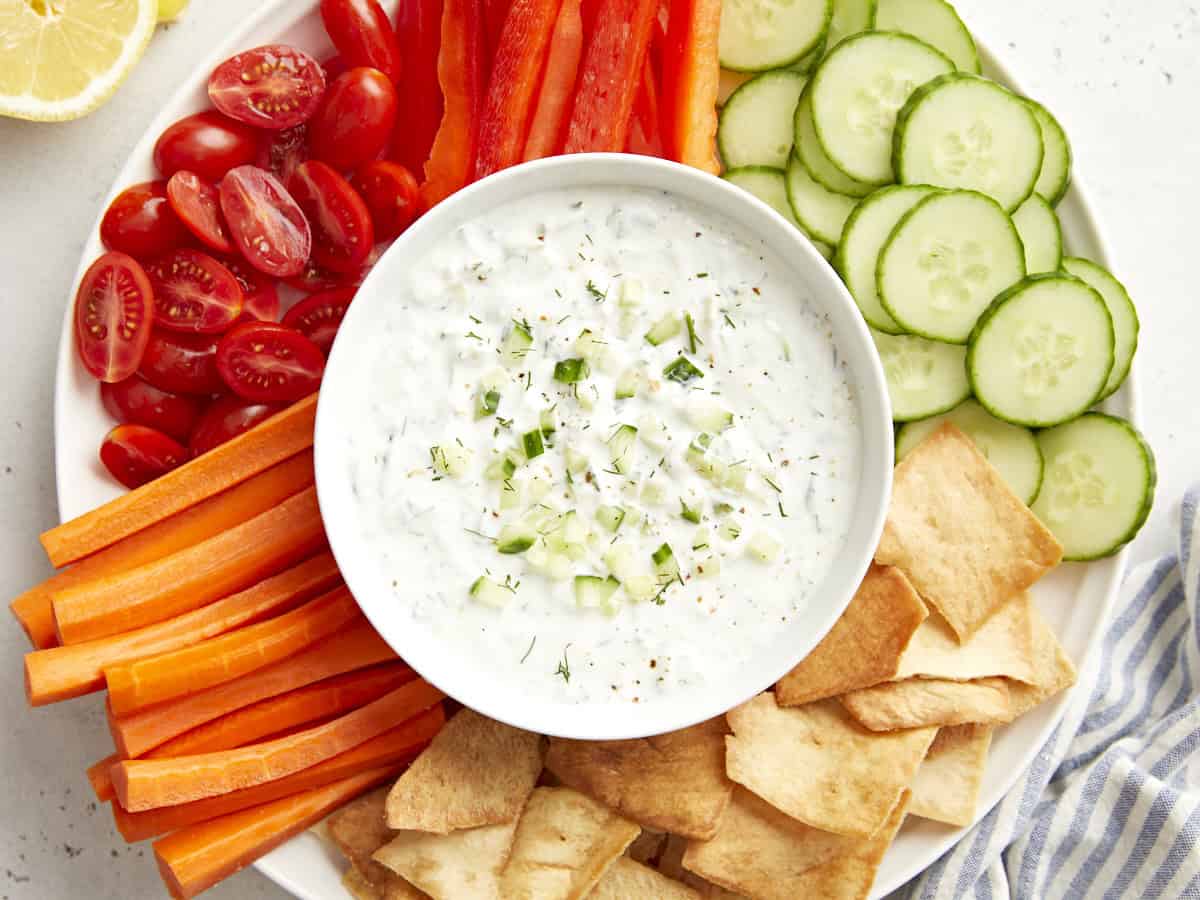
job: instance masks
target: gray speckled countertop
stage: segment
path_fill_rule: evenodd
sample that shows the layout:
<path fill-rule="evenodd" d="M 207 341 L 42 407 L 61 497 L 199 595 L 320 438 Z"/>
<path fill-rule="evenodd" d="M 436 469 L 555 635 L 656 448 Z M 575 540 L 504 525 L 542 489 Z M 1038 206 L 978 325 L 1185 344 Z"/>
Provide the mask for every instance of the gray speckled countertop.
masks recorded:
<path fill-rule="evenodd" d="M 957 6 L 970 27 L 1006 62 L 1027 90 L 1056 112 L 1073 139 L 1078 172 L 1085 178 L 1114 254 L 1117 271 L 1140 306 L 1143 339 L 1139 357 L 1144 422 L 1159 461 L 1160 503 L 1132 553 L 1135 561 L 1166 552 L 1171 536 L 1170 522 L 1183 487 L 1200 476 L 1200 406 L 1194 395 L 1200 372 L 1196 351 L 1195 211 L 1200 209 L 1200 63 L 1200 9 L 1182 0 L 1007 0 L 959 0 Z M 251 5 L 241 0 L 196 1 L 180 22 L 157 33 L 137 71 L 107 106 L 80 122 L 46 126 L 0 119 L 0 309 L 5 317 L 0 342 L 4 371 L 0 393 L 0 596 L 8 598 L 49 573 L 35 534 L 56 522 L 51 404 L 54 357 L 61 315 L 84 237 L 123 159 L 173 88 L 245 14 Z M 153 862 L 145 845 L 128 847 L 117 837 L 107 812 L 93 803 L 83 769 L 109 750 L 101 707 L 94 697 L 30 712 L 21 689 L 21 657 L 27 647 L 18 627 L 0 625 L 0 655 L 10 688 L 0 694 L 0 900 L 79 898 L 109 900 L 164 896 Z M 238 875 L 205 896 L 217 898 L 282 898 L 286 895 L 255 872 Z"/>

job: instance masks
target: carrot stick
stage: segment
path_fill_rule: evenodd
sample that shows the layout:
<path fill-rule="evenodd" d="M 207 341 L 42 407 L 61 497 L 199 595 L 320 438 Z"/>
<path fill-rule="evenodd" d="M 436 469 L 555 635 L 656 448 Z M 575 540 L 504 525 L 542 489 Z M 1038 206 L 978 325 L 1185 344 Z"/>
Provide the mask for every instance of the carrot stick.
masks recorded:
<path fill-rule="evenodd" d="M 110 703 L 115 714 L 124 715 L 173 698 L 195 693 L 210 686 L 226 682 L 290 656 L 334 633 L 359 615 L 358 606 L 349 591 L 343 586 L 275 618 L 173 651 L 105 668 Z"/>
<path fill-rule="evenodd" d="M 302 452 L 217 495 L 130 536 L 54 575 L 11 601 L 10 608 L 36 649 L 45 649 L 59 644 L 51 600 L 52 593 L 104 576 L 114 575 L 161 558 L 223 532 L 273 507 L 313 483 L 312 453 Z"/>
<path fill-rule="evenodd" d="M 357 796 L 395 776 L 402 766 L 388 766 L 368 771 L 329 785 L 219 818 L 172 833 L 154 844 L 154 850 L 162 877 L 172 897 L 187 900 L 240 870 L 255 860 L 317 822 L 330 812 Z"/>
<path fill-rule="evenodd" d="M 315 394 L 301 400 L 242 434 L 153 481 L 41 535 L 42 544 L 52 564 L 57 568 L 88 556 L 244 481 L 272 466 L 311 447 L 317 399 Z"/>
<path fill-rule="evenodd" d="M 375 701 L 326 724 L 275 740 L 230 750 L 164 759 L 136 759 L 124 761 L 113 767 L 111 774 L 118 801 L 125 810 L 133 812 L 186 803 L 249 788 L 285 777 L 346 752 L 377 736 L 434 705 L 446 695 L 421 678 L 406 684 Z"/>
<path fill-rule="evenodd" d="M 118 804 L 113 804 L 112 811 L 118 829 L 127 842 L 134 843 L 204 821 L 324 785 L 380 766 L 410 763 L 441 728 L 445 718 L 443 707 L 439 704 L 349 751 L 289 776 L 250 788 L 189 803 L 132 813 L 126 811 Z"/>
<path fill-rule="evenodd" d="M 266 668 L 178 700 L 122 717 L 109 715 L 109 724 L 117 751 L 125 758 L 135 758 L 160 745 L 201 725 L 265 699 L 278 696 L 321 680 L 396 659 L 395 654 L 364 618 L 339 633 L 295 655 Z"/>
<path fill-rule="evenodd" d="M 217 536 L 128 572 L 71 587 L 53 596 L 54 612 L 62 643 L 70 644 L 114 635 L 183 614 L 243 589 L 298 562 L 324 546 L 325 538 L 314 489 L 310 487 L 273 508 Z"/>
<path fill-rule="evenodd" d="M 716 109 L 720 72 L 718 54 L 721 8 L 721 0 L 671 0 L 666 40 L 663 56 L 663 136 L 668 158 L 716 174 L 721 172 L 716 148 L 717 115 Z"/>
<path fill-rule="evenodd" d="M 82 695 L 105 687 L 103 668 L 185 647 L 287 611 L 327 590 L 341 579 L 333 556 L 326 551 L 245 590 L 190 613 L 130 632 L 86 642 L 31 652 L 25 655 L 26 692 L 30 705 L 37 706 Z"/>

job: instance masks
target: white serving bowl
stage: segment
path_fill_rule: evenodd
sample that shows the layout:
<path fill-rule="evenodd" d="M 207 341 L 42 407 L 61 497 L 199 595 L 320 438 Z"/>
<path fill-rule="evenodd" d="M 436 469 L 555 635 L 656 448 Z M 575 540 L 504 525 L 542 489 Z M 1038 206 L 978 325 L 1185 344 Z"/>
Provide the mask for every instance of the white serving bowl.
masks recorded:
<path fill-rule="evenodd" d="M 330 544 L 347 583 L 369 620 L 400 656 L 422 676 L 460 702 L 488 716 L 531 731 L 570 738 L 613 739 L 647 736 L 686 727 L 720 714 L 769 687 L 812 650 L 846 608 L 871 561 L 882 529 L 890 492 L 893 460 L 893 433 L 885 377 L 867 327 L 836 273 L 801 233 L 774 210 L 737 187 L 694 169 L 650 157 L 620 154 L 588 154 L 545 159 L 505 170 L 459 192 L 423 216 L 381 257 L 357 293 L 333 347 L 320 395 L 315 436 L 316 486 Z M 856 503 L 847 537 L 825 580 L 813 591 L 806 610 L 792 617 L 746 667 L 699 692 L 653 699 L 637 704 L 606 702 L 570 704 L 517 695 L 476 660 L 466 664 L 431 632 L 399 616 L 391 583 L 384 581 L 358 536 L 347 461 L 349 438 L 356 427 L 350 400 L 371 389 L 356 355 L 382 318 L 381 308 L 393 300 L 407 270 L 455 228 L 508 202 L 545 190 L 596 187 L 658 189 L 708 208 L 745 231 L 790 268 L 797 291 L 828 316 L 839 355 L 844 360 L 858 400 L 861 446 Z"/>

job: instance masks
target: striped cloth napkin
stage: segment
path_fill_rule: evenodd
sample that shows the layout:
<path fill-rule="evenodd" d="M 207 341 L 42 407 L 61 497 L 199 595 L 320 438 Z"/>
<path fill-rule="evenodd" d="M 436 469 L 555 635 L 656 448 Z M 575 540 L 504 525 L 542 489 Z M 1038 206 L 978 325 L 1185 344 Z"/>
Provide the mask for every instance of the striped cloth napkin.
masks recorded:
<path fill-rule="evenodd" d="M 1102 648 L 1088 663 L 1062 722 L 1011 792 L 944 857 L 892 896 L 892 900 L 942 900 L 1012 898 L 1028 900 L 1200 898 L 1200 684 L 1200 526 L 1200 489 L 1197 485 L 1183 500 L 1179 553 L 1135 568 L 1127 577 Z"/>

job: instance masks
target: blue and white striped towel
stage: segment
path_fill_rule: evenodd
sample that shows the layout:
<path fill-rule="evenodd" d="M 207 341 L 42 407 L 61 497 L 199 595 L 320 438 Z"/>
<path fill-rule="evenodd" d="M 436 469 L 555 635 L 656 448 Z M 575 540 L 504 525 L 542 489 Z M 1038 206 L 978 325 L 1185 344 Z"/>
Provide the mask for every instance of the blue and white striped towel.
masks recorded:
<path fill-rule="evenodd" d="M 1139 567 L 1128 575 L 1101 651 L 1089 661 L 1064 719 L 1016 786 L 954 849 L 892 897 L 910 900 L 990 900 L 1009 897 L 1025 900 L 1200 898 L 1200 684 L 1200 508 L 1200 485 L 1184 496 L 1179 553 Z"/>

